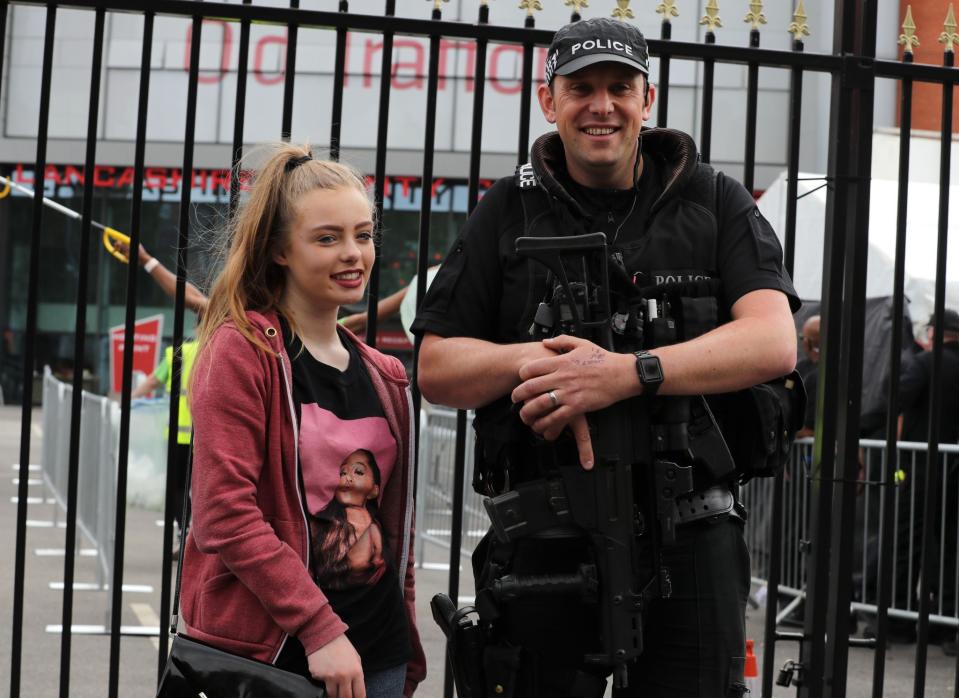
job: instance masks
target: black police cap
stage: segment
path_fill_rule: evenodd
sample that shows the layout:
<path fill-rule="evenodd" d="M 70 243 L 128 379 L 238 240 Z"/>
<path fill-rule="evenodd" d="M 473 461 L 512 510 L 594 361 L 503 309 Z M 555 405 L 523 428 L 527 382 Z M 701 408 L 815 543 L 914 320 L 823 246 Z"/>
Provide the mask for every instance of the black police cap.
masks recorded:
<path fill-rule="evenodd" d="M 547 85 L 551 85 L 555 75 L 566 75 L 598 62 L 619 62 L 635 68 L 645 75 L 649 73 L 648 47 L 645 38 L 638 28 L 625 22 L 608 18 L 592 18 L 568 24 L 558 30 L 554 36 L 547 56 L 545 75 Z"/>

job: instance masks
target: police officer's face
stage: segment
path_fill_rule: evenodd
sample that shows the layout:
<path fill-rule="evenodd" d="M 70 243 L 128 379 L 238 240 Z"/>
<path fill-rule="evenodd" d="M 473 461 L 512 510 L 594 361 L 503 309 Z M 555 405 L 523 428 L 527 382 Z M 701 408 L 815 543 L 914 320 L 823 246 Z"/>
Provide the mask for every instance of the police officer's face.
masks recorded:
<path fill-rule="evenodd" d="M 556 75 L 551 89 L 543 84 L 538 92 L 541 107 L 547 120 L 555 124 L 564 145 L 570 175 L 578 182 L 586 186 L 623 189 L 632 186 L 638 136 L 643 122 L 649 118 L 656 90 L 651 86 L 648 97 L 644 99 L 645 76 L 637 70 L 619 63 L 600 62 L 566 76 Z"/>

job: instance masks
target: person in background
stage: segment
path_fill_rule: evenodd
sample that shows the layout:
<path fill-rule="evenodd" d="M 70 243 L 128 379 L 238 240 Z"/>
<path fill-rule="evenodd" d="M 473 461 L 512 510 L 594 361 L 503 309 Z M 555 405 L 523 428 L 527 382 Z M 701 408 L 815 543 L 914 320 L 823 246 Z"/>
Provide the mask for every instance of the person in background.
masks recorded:
<path fill-rule="evenodd" d="M 160 262 L 158 258 L 151 255 L 141 243 L 138 247 L 137 259 L 139 264 L 150 276 L 163 292 L 171 298 L 175 298 L 177 277 Z M 199 314 L 205 309 L 208 301 L 207 297 L 193 284 L 187 280 L 185 287 L 185 307 Z M 129 246 L 124 242 L 115 240 L 112 245 L 129 259 Z"/>
<path fill-rule="evenodd" d="M 900 487 L 900 522 L 910 522 L 906 508 L 912 499 L 908 490 L 912 489 L 918 507 L 911 533 L 913 544 L 913 579 L 907 577 L 908 553 L 901 552 L 897 560 L 897 602 L 904 603 L 900 589 L 906 589 L 909 594 L 923 593 L 923 586 L 933 599 L 934 609 L 938 613 L 938 603 L 943 603 L 943 615 L 952 615 L 956 612 L 954 586 L 957 540 L 959 529 L 959 464 L 958 456 L 940 452 L 935 462 L 929 462 L 920 453 L 915 460 L 901 459 L 897 481 Z M 905 359 L 902 366 L 899 386 L 900 440 L 926 444 L 930 437 L 930 395 L 933 383 L 933 344 L 937 318 L 932 314 L 927 324 L 924 341 L 919 342 L 924 350 Z M 934 379 L 939 383 L 941 399 L 938 428 L 938 444 L 956 445 L 959 439 L 959 312 L 948 308 L 943 311 L 941 367 Z M 931 557 L 931 567 L 922 578 L 930 580 L 928 586 L 922 582 L 918 572 L 921 553 L 922 534 L 921 507 L 927 485 L 943 495 L 933 497 L 934 551 L 942 551 L 943 559 L 935 552 Z M 930 641 L 948 640 L 942 647 L 953 656 L 956 651 L 955 634 L 931 625 Z M 903 530 L 909 523 L 899 523 L 900 551 L 907 551 L 910 532 Z M 943 572 L 944 586 L 939 586 L 940 568 Z M 905 633 L 913 635 L 910 627 Z"/>
<path fill-rule="evenodd" d="M 182 506 L 186 475 L 189 461 L 192 429 L 192 418 L 190 413 L 187 388 L 198 346 L 194 339 L 184 339 L 181 348 L 181 376 L 179 397 L 177 437 L 173 460 L 173 497 L 172 504 L 174 519 L 178 527 L 182 528 Z M 177 276 L 165 267 L 157 258 L 152 256 L 143 245 L 139 243 L 137 259 L 138 263 L 167 296 L 175 300 Z M 134 399 L 146 397 L 163 386 L 169 395 L 172 387 L 173 347 L 167 347 L 162 360 L 151 375 L 133 390 L 130 397 Z M 207 305 L 207 297 L 194 285 L 187 280 L 185 287 L 185 307 L 200 315 Z M 130 260 L 130 248 L 124 241 L 114 240 L 112 245 Z M 180 554 L 178 546 L 174 550 L 174 558 Z M 167 427 L 163 434 L 167 436 Z"/>
<path fill-rule="evenodd" d="M 801 338 L 805 355 L 797 364 L 796 368 L 802 378 L 805 388 L 807 397 L 805 414 L 802 429 L 797 432 L 796 438 L 814 436 L 816 411 L 820 349 L 820 315 L 812 315 L 804 322 L 801 331 Z"/>
<path fill-rule="evenodd" d="M 176 524 L 182 529 L 182 506 L 187 469 L 189 462 L 192 431 L 192 419 L 188 397 L 188 388 L 198 345 L 194 339 L 187 339 L 181 345 L 181 372 L 178 415 L 177 438 L 173 460 L 173 499 L 171 503 Z M 173 347 L 166 347 L 163 358 L 151 375 L 132 391 L 131 398 L 135 399 L 146 397 L 163 386 L 169 395 L 172 389 L 173 359 Z M 167 435 L 167 426 L 163 434 Z"/>
<path fill-rule="evenodd" d="M 410 329 L 416 313 L 416 295 L 415 291 L 419 277 L 415 274 L 407 285 L 390 295 L 380 300 L 377 306 L 377 318 L 381 321 L 400 313 L 403 329 L 413 344 L 413 338 Z M 366 331 L 368 318 L 368 312 L 362 312 L 349 315 L 340 319 L 341 323 L 355 334 L 360 335 Z M 427 273 L 427 290 L 440 267 L 436 265 L 428 268 Z M 414 289 L 414 293 L 409 294 L 410 289 Z"/>
<path fill-rule="evenodd" d="M 415 623 L 413 547 L 413 441 L 412 407 L 408 381 L 402 362 L 368 347 L 337 322 L 339 307 L 361 301 L 375 258 L 374 208 L 362 176 L 344 164 L 314 159 L 306 147 L 280 143 L 268 150 L 247 198 L 231 222 L 229 251 L 204 313 L 190 391 L 195 431 L 192 482 L 193 520 L 183 549 L 182 614 L 186 634 L 202 642 L 323 681 L 328 695 L 338 698 L 398 698 L 411 696 L 425 674 L 425 660 Z M 331 589 L 316 574 L 330 562 L 319 517 L 340 490 L 342 464 L 360 446 L 374 455 L 380 476 L 375 495 L 384 566 L 372 565 Z M 354 522 L 348 541 L 364 541 Z"/>

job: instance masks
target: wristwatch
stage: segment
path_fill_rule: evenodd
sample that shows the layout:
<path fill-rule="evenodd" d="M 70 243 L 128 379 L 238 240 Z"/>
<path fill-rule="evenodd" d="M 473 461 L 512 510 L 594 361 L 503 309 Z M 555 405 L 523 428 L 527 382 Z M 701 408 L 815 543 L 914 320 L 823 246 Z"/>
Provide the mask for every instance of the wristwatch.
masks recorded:
<path fill-rule="evenodd" d="M 643 350 L 634 353 L 636 360 L 636 368 L 640 381 L 643 386 L 643 394 L 650 397 L 654 397 L 664 379 L 661 363 L 659 357 L 653 355 L 647 351 Z"/>

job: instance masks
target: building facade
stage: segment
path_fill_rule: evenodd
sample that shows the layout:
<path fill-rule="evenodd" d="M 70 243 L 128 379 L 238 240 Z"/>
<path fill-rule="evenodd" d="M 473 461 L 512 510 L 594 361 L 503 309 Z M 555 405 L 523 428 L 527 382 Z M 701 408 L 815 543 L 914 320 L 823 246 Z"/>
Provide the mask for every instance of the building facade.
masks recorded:
<path fill-rule="evenodd" d="M 34 171 L 45 14 L 43 6 L 10 4 L 0 94 L 0 172 L 74 210 L 80 210 L 85 176 L 94 177 L 93 219 L 122 231 L 130 228 L 134 148 L 143 21 L 140 15 L 108 12 L 96 168 L 91 174 L 83 171 L 90 82 L 93 12 L 76 9 L 58 10 L 46 171 L 42 178 Z M 237 23 L 209 20 L 203 24 L 193 174 L 181 172 L 192 23 L 186 18 L 158 16 L 154 30 L 141 232 L 142 244 L 170 268 L 174 267 L 181 189 L 192 187 L 188 278 L 203 289 L 214 268 L 227 208 L 240 41 Z M 441 259 L 465 218 L 476 48 L 470 40 L 440 40 L 434 180 L 422 183 L 429 41 L 426 37 L 396 35 L 393 52 L 381 263 L 381 296 L 406 285 L 415 271 L 420 201 L 426 191 L 432 199 L 430 261 Z M 47 363 L 62 373 L 71 372 L 80 222 L 45 209 L 41 236 L 38 369 Z M 32 208 L 29 198 L 11 190 L 0 201 L 0 367 L 0 381 L 9 396 L 14 389 L 24 327 Z M 369 174 L 374 173 L 383 44 L 382 35 L 348 32 L 340 145 L 342 158 Z M 488 50 L 480 190 L 517 166 L 523 46 L 493 43 Z M 336 33 L 330 29 L 301 27 L 298 32 L 291 140 L 311 143 L 317 152 L 328 151 Z M 286 26 L 254 24 L 250 35 L 244 142 L 249 145 L 279 139 L 288 39 Z M 88 294 L 88 356 L 84 367 L 96 385 L 104 385 L 107 331 L 124 317 L 126 267 L 107 255 L 97 239 L 91 241 L 92 282 Z M 741 175 L 745 144 L 746 66 L 719 64 L 714 77 L 711 162 L 735 176 Z M 760 71 L 755 188 L 761 192 L 785 168 L 789 71 L 765 68 Z M 806 79 L 800 169 L 825 172 L 829 76 L 810 75 Z M 700 138 L 702 131 L 702 66 L 697 62 L 671 62 L 668 123 Z M 572 2 L 545 0 L 536 11 L 499 0 L 490 4 L 490 24 L 521 28 L 531 12 L 537 28 L 556 29 L 570 19 Z M 608 16 L 615 8 L 627 8 L 650 39 L 658 39 L 662 21 L 655 4 L 593 0 L 581 9 L 583 17 Z M 762 47 L 790 50 L 793 3 L 769 3 L 761 33 Z M 672 18 L 672 41 L 702 43 L 706 29 L 700 23 L 706 0 L 676 0 L 679 15 Z M 750 2 L 722 0 L 723 26 L 715 31 L 717 44 L 748 46 L 750 25 L 742 21 Z M 805 39 L 805 51 L 829 53 L 832 45 L 830 9 L 806 0 L 810 36 Z M 166 334 L 172 331 L 172 302 L 143 278 L 138 289 L 138 317 L 162 312 Z M 892 2 L 882 8 L 880 54 L 895 58 L 901 7 Z M 443 20 L 475 23 L 480 1 L 456 0 L 442 4 Z M 876 98 L 878 125 L 895 125 L 896 87 L 881 85 Z M 396 1 L 396 16 L 428 19 L 434 3 L 421 0 Z M 550 128 L 533 103 L 530 121 L 530 140 Z M 382 13 L 382 1 L 353 0 L 351 12 Z M 302 10 L 337 11 L 336 0 L 304 0 Z M 546 47 L 535 48 L 533 80 L 542 83 Z M 382 344 L 402 340 L 387 326 Z M 651 78 L 657 82 L 659 66 L 654 53 Z"/>

